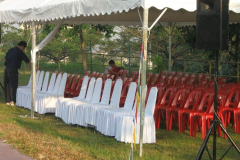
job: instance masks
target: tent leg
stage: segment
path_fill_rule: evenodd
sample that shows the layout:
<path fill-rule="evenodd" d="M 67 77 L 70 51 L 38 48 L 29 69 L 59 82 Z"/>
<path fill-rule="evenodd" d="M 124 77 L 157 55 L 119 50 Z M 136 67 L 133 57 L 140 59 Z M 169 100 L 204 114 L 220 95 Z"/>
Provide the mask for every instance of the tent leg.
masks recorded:
<path fill-rule="evenodd" d="M 144 51 L 143 51 L 144 53 L 142 65 L 141 83 L 141 102 L 140 119 L 140 143 L 139 141 L 140 146 L 139 150 L 139 154 L 140 158 L 142 156 L 143 146 L 143 130 L 144 126 L 145 112 L 145 103 L 146 91 L 145 93 L 146 87 L 146 70 L 147 52 L 147 44 L 148 26 L 148 9 L 144 9 L 143 26 L 143 35 Z"/>
<path fill-rule="evenodd" d="M 32 43 L 31 58 L 32 61 L 31 64 L 32 82 L 32 89 L 31 93 L 32 91 L 31 98 L 31 118 L 34 118 L 34 114 L 35 98 L 36 82 L 36 76 L 35 78 L 36 72 L 35 68 L 36 60 L 36 49 L 35 51 L 36 43 L 36 36 L 35 23 L 36 22 L 32 21 L 32 34 L 31 32 L 32 36 L 31 34 L 32 38 Z"/>

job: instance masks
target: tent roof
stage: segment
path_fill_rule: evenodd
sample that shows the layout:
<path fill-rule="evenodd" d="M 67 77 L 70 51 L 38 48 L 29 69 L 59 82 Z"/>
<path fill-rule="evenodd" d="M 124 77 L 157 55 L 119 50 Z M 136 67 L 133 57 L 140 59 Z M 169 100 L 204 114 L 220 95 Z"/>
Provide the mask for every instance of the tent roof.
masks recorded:
<path fill-rule="evenodd" d="M 196 0 L 145 0 L 147 1 L 141 0 L 17 0 L 5 0 L 0 3 L 0 23 L 24 23 L 32 21 L 37 21 L 40 23 L 44 23 L 47 21 L 51 21 L 53 24 L 60 19 L 66 19 L 64 23 L 73 24 L 79 24 L 83 23 L 90 24 L 104 24 L 127 25 L 141 25 L 140 19 L 137 10 L 139 7 L 142 16 L 142 8 L 150 8 L 149 13 L 149 20 L 150 24 L 154 21 L 161 12 L 160 10 L 166 7 L 171 8 L 164 15 L 160 20 L 160 22 L 180 22 L 185 24 L 189 24 L 189 22 L 196 22 Z M 240 13 L 240 0 L 230 0 L 229 8 L 230 10 L 230 22 L 239 22 L 240 18 L 236 18 Z"/>

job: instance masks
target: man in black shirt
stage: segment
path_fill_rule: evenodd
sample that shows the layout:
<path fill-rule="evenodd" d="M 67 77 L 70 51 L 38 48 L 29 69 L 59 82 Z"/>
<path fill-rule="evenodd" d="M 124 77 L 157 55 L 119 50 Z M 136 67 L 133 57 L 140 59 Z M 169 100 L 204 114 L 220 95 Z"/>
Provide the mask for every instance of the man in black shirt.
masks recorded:
<path fill-rule="evenodd" d="M 6 105 L 10 105 L 14 106 L 16 102 L 16 93 L 18 85 L 18 70 L 21 66 L 22 61 L 24 61 L 28 64 L 32 64 L 31 63 L 29 59 L 23 51 L 24 51 L 27 45 L 28 44 L 24 41 L 20 41 L 22 42 L 19 42 L 17 47 L 12 48 L 8 50 L 5 57 L 5 61 L 4 65 L 6 66 L 4 72 L 4 89 L 5 95 Z"/>

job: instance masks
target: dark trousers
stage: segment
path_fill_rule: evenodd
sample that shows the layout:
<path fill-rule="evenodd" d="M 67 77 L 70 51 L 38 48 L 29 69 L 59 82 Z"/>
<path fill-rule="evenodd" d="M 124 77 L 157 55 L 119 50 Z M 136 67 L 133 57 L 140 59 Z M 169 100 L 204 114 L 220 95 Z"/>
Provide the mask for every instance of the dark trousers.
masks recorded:
<path fill-rule="evenodd" d="M 4 71 L 4 85 L 5 99 L 6 103 L 9 102 L 14 101 L 12 102 L 16 103 L 16 95 L 18 84 L 18 69 L 13 67 L 6 67 Z"/>

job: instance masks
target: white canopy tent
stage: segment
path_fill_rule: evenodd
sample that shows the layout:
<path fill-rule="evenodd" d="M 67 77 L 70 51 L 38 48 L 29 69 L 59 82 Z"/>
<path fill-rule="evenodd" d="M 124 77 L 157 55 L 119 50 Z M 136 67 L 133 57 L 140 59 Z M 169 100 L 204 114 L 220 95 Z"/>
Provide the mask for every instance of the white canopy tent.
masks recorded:
<path fill-rule="evenodd" d="M 143 58 L 143 63 L 142 72 L 145 76 L 146 70 L 147 46 L 147 37 L 150 25 L 159 17 L 160 19 L 159 22 L 165 23 L 170 22 L 176 22 L 181 25 L 191 24 L 196 22 L 196 0 L 123 0 L 17 0 L 5 0 L 0 3 L 0 23 L 32 23 L 32 52 L 31 50 L 32 57 L 32 74 L 35 75 L 35 63 L 36 51 L 44 47 L 56 33 L 62 23 L 73 24 L 98 24 L 121 25 L 139 25 L 143 27 L 143 37 L 145 58 Z M 54 31 L 41 43 L 36 47 L 35 23 L 39 23 L 43 24 L 47 22 L 54 24 L 58 24 Z M 240 22 L 240 0 L 230 0 L 229 8 L 230 12 L 230 22 Z M 141 105 L 143 106 L 145 101 L 145 92 L 146 76 L 141 77 L 142 86 Z M 32 85 L 32 118 L 33 116 L 33 111 L 34 105 L 33 101 L 35 96 L 35 77 L 33 76 Z M 143 129 L 144 107 L 141 109 L 141 129 Z M 168 8 L 166 12 L 160 17 L 159 14 L 166 8 Z M 141 154 L 142 143 L 140 139 L 140 156 Z M 141 22 L 141 17 L 143 14 L 143 22 Z"/>

